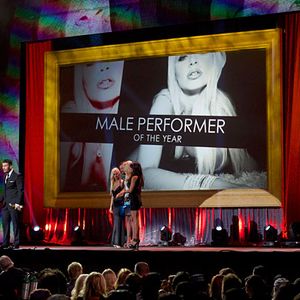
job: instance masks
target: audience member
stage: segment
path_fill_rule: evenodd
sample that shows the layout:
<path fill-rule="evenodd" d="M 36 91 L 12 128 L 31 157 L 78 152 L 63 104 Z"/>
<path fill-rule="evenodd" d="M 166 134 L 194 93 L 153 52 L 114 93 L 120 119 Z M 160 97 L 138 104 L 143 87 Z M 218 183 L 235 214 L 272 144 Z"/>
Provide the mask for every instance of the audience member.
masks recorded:
<path fill-rule="evenodd" d="M 135 296 L 131 294 L 128 290 L 124 289 L 121 289 L 117 290 L 113 290 L 108 294 L 107 298 L 111 300 L 136 300 Z"/>
<path fill-rule="evenodd" d="M 171 282 L 168 277 L 168 279 L 163 279 L 161 282 L 160 290 L 159 291 L 159 295 L 169 293 L 173 292 L 172 291 L 172 286 Z"/>
<path fill-rule="evenodd" d="M 233 269 L 229 267 L 225 267 L 225 268 L 220 269 L 219 273 L 220 275 L 224 275 L 224 276 L 228 274 L 235 274 L 234 270 Z"/>
<path fill-rule="evenodd" d="M 246 300 L 248 299 L 245 294 L 244 290 L 241 288 L 230 288 L 224 292 L 222 296 L 222 300 Z"/>
<path fill-rule="evenodd" d="M 262 277 L 257 275 L 250 275 L 250 276 L 246 278 L 245 285 L 245 290 L 247 295 L 249 299 L 258 300 L 268 300 L 267 289 L 266 284 Z"/>
<path fill-rule="evenodd" d="M 158 297 L 158 293 L 160 286 L 161 283 L 160 278 L 160 274 L 156 272 L 150 272 L 147 276 L 143 277 L 142 284 L 141 292 L 140 294 L 143 300 L 156 300 Z"/>
<path fill-rule="evenodd" d="M 65 275 L 59 269 L 45 268 L 39 273 L 38 278 L 38 288 L 50 289 L 49 290 L 52 295 L 57 294 L 66 294 L 67 290 L 67 280 Z"/>
<path fill-rule="evenodd" d="M 221 294 L 222 288 L 222 283 L 224 275 L 218 274 L 212 277 L 209 289 L 209 294 L 212 300 L 221 300 L 222 298 L 222 292 Z"/>
<path fill-rule="evenodd" d="M 89 274 L 81 274 L 76 280 L 73 290 L 71 292 L 71 299 L 73 300 L 77 300 L 83 297 L 83 288 L 84 282 L 88 275 Z"/>
<path fill-rule="evenodd" d="M 289 280 L 287 278 L 283 277 L 280 276 L 282 275 L 279 275 L 275 277 L 276 279 L 274 280 L 272 292 L 272 298 L 274 298 L 278 291 L 280 287 L 288 284 L 289 282 Z"/>
<path fill-rule="evenodd" d="M 135 296 L 141 291 L 142 283 L 142 278 L 136 273 L 129 273 L 125 280 L 125 284 L 128 288 L 129 291 Z"/>
<path fill-rule="evenodd" d="M 158 300 L 180 300 L 176 294 L 172 293 L 164 293 L 162 295 L 161 293 L 158 297 Z"/>
<path fill-rule="evenodd" d="M 298 293 L 294 298 L 293 300 L 300 300 L 300 293 Z"/>
<path fill-rule="evenodd" d="M 0 267 L 2 272 L 0 274 L 0 299 L 15 300 L 20 299 L 22 288 L 22 284 L 25 273 L 23 270 L 14 266 L 14 262 L 11 259 L 11 258 L 3 254 L 0 258 Z"/>
<path fill-rule="evenodd" d="M 188 272 L 182 271 L 178 271 L 180 272 L 177 272 L 172 281 L 172 287 L 173 291 L 175 291 L 177 286 L 180 282 L 187 281 L 187 283 L 190 279 L 190 274 Z"/>
<path fill-rule="evenodd" d="M 117 279 L 115 283 L 115 288 L 116 290 L 120 288 L 121 286 L 123 289 L 123 286 L 127 277 L 130 273 L 132 273 L 129 269 L 125 268 L 121 268 L 118 273 L 117 275 Z"/>
<path fill-rule="evenodd" d="M 72 263 L 68 265 L 67 272 L 68 272 L 69 280 L 67 283 L 67 290 L 66 294 L 67 296 L 71 296 L 71 291 L 73 290 L 75 283 L 76 279 L 82 274 L 83 270 L 83 269 L 82 265 L 78 262 L 72 262 Z"/>
<path fill-rule="evenodd" d="M 112 269 L 105 269 L 102 273 L 106 282 L 106 293 L 108 293 L 112 290 L 114 290 L 114 286 L 117 279 L 117 277 L 115 273 Z"/>
<path fill-rule="evenodd" d="M 204 297 L 204 295 L 209 295 L 209 285 L 204 275 L 199 273 L 198 274 L 194 274 L 190 276 L 191 287 L 195 296 L 200 296 Z"/>
<path fill-rule="evenodd" d="M 298 294 L 300 293 L 300 277 L 298 278 L 296 278 L 293 283 L 295 287 L 295 291 L 297 295 Z"/>
<path fill-rule="evenodd" d="M 33 291 L 32 291 L 29 297 L 29 300 L 47 300 L 51 295 L 50 291 L 47 289 L 37 289 Z"/>
<path fill-rule="evenodd" d="M 293 300 L 293 299 L 296 295 L 294 285 L 289 282 L 288 283 L 280 285 L 276 291 L 272 298 L 272 300 Z"/>
<path fill-rule="evenodd" d="M 188 281 L 180 281 L 176 286 L 175 293 L 179 299 L 192 299 L 192 290 L 191 283 Z"/>
<path fill-rule="evenodd" d="M 134 272 L 140 276 L 140 277 L 144 277 L 144 276 L 148 275 L 148 274 L 150 271 L 148 263 L 144 262 L 137 262 L 134 267 Z"/>
<path fill-rule="evenodd" d="M 66 294 L 53 294 L 55 295 L 51 295 L 47 300 L 70 300 L 70 297 L 65 295 Z"/>
<path fill-rule="evenodd" d="M 242 287 L 242 282 L 240 278 L 235 274 L 231 273 L 229 273 L 223 277 L 222 286 L 222 295 L 223 299 L 226 293 L 227 296 L 227 297 L 230 295 L 227 295 L 226 292 L 231 289 L 241 289 Z"/>
<path fill-rule="evenodd" d="M 98 272 L 91 272 L 87 277 L 84 282 L 83 291 L 83 299 L 86 300 L 94 300 L 105 299 L 106 295 L 106 283 L 104 278 L 102 274 Z"/>

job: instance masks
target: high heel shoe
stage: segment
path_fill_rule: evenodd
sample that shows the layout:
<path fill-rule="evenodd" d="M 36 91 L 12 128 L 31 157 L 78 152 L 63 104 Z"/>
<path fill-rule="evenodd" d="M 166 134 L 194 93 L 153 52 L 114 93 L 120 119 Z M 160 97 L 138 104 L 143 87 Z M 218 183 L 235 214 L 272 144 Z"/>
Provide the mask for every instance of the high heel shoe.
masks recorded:
<path fill-rule="evenodd" d="M 138 239 L 133 239 L 133 243 L 129 245 L 129 249 L 130 248 L 133 250 L 139 250 L 139 246 L 140 240 Z"/>

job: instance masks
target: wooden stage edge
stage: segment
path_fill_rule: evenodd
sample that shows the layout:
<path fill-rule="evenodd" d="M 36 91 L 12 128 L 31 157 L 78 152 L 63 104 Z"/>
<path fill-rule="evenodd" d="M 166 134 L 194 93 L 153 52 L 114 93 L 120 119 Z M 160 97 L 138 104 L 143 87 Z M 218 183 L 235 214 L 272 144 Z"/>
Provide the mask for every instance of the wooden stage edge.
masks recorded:
<path fill-rule="evenodd" d="M 232 247 L 192 246 L 173 247 L 171 246 L 141 246 L 138 251 L 122 248 L 118 249 L 108 245 L 65 246 L 44 244 L 45 245 L 22 245 L 19 249 L 13 250 L 0 250 L 0 255 L 7 255 L 12 258 L 16 266 L 31 270 L 39 271 L 45 268 L 58 268 L 65 272 L 69 264 L 74 261 L 80 262 L 83 266 L 86 273 L 94 271 L 102 272 L 105 268 L 110 268 L 117 272 L 122 268 L 134 269 L 134 265 L 139 261 L 148 261 L 151 271 L 158 272 L 163 276 L 171 274 L 175 274 L 179 271 L 186 271 L 192 274 L 201 273 L 206 274 L 208 279 L 219 271 L 222 267 L 230 267 L 234 270 L 243 278 L 251 274 L 253 267 L 257 265 L 264 265 L 274 277 L 277 274 L 288 274 L 285 276 L 294 278 L 300 277 L 298 263 L 300 260 L 300 247 Z"/>
<path fill-rule="evenodd" d="M 236 247 L 226 247 L 204 246 L 176 246 L 178 247 L 170 246 L 140 246 L 138 252 L 225 252 L 265 252 L 282 252 L 286 253 L 291 252 L 300 252 L 300 244 L 296 247 L 272 247 L 268 246 Z M 7 250 L 0 250 L 0 252 L 12 251 L 31 250 L 36 250 L 41 251 L 45 250 L 66 251 L 99 251 L 128 252 L 136 252 L 138 251 L 126 248 L 115 248 L 111 246 L 67 246 L 27 245 L 22 245 L 19 249 Z"/>

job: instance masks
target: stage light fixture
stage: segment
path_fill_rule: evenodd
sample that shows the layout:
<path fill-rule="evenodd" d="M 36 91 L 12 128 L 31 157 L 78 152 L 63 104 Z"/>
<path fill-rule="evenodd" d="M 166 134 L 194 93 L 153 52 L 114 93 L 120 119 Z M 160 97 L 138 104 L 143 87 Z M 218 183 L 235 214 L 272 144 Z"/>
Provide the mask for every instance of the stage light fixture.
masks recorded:
<path fill-rule="evenodd" d="M 184 246 L 184 245 L 186 242 L 186 237 L 184 236 L 180 233 L 179 232 L 175 232 L 172 237 L 171 244 L 173 246 Z"/>
<path fill-rule="evenodd" d="M 80 226 L 75 226 L 73 229 L 71 245 L 76 246 L 80 246 L 87 245 L 87 244 L 84 240 L 83 232 Z"/>
<path fill-rule="evenodd" d="M 168 243 L 171 241 L 172 237 L 172 230 L 168 227 L 165 225 L 161 227 L 160 232 L 160 244 L 166 246 L 168 246 Z"/>
<path fill-rule="evenodd" d="M 267 225 L 264 230 L 264 240 L 268 242 L 274 242 L 278 240 L 278 232 L 276 228 L 275 228 L 271 225 Z"/>
<path fill-rule="evenodd" d="M 216 227 L 212 229 L 212 246 L 226 246 L 228 243 L 228 235 L 227 230 L 222 227 L 221 225 L 217 225 Z"/>
<path fill-rule="evenodd" d="M 73 230 L 75 231 L 73 232 L 77 232 L 81 229 L 80 228 L 79 226 L 75 226 Z"/>
<path fill-rule="evenodd" d="M 28 238 L 30 242 L 35 243 L 42 243 L 44 239 L 44 233 L 43 229 L 39 226 L 37 225 L 35 225 L 29 228 L 29 238 Z"/>

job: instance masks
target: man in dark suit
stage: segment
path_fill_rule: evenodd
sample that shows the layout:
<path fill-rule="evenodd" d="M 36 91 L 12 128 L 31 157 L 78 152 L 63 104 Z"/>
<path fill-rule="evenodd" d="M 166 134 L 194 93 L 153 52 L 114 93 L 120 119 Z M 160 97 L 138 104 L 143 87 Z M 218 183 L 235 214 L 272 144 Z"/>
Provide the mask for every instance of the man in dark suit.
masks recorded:
<path fill-rule="evenodd" d="M 12 165 L 12 161 L 8 159 L 4 159 L 2 163 L 2 169 L 4 173 L 4 190 L 3 194 L 1 198 L 2 210 L 3 238 L 3 242 L 1 248 L 8 248 L 10 245 L 10 223 L 12 222 L 13 226 L 14 238 L 14 243 L 13 248 L 19 248 L 20 240 L 20 217 L 23 206 L 24 187 L 23 182 L 23 177 L 19 174 L 14 171 Z"/>

